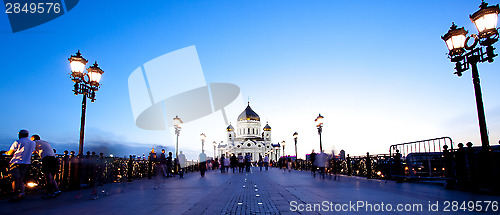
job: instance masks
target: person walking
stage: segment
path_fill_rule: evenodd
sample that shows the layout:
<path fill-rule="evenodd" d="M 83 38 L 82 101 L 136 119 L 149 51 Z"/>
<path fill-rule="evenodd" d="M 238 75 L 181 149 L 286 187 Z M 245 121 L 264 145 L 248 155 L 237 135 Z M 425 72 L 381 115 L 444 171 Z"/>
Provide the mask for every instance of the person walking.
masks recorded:
<path fill-rule="evenodd" d="M 288 154 L 287 161 L 287 168 L 289 172 L 291 172 L 292 164 L 292 160 L 290 156 Z"/>
<path fill-rule="evenodd" d="M 220 160 L 221 166 L 220 164 L 220 169 L 221 173 L 224 173 L 225 168 L 224 167 L 224 160 L 225 160 L 227 159 L 223 156 L 225 155 L 222 155 Z"/>
<path fill-rule="evenodd" d="M 201 175 L 201 177 L 204 177 L 205 176 L 205 172 L 207 167 L 206 162 L 206 155 L 203 150 L 199 155 L 199 167 Z"/>
<path fill-rule="evenodd" d="M 313 149 L 310 155 L 310 159 L 309 157 L 311 164 L 311 172 L 312 172 L 314 177 L 315 177 L 316 169 L 317 169 L 316 162 L 316 154 Z"/>
<path fill-rule="evenodd" d="M 163 149 L 162 149 L 159 160 L 160 161 L 159 164 L 160 164 L 159 167 L 161 170 L 160 172 L 162 173 L 164 177 L 167 177 L 168 176 L 167 171 L 166 164 L 167 166 L 166 162 L 167 162 L 165 154 L 165 150 Z"/>
<path fill-rule="evenodd" d="M 29 167 L 31 163 L 31 155 L 35 149 L 36 143 L 29 139 L 29 132 L 23 129 L 18 132 L 19 139 L 12 144 L 9 150 L 4 154 L 9 155 L 13 155 L 10 161 L 10 173 L 13 180 L 12 185 L 14 196 L 12 199 L 14 201 L 19 201 L 25 197 L 25 187 L 23 182 L 26 172 Z"/>
<path fill-rule="evenodd" d="M 269 166 L 269 158 L 267 154 L 266 154 L 263 161 L 264 161 L 265 170 L 267 171 Z"/>
<path fill-rule="evenodd" d="M 58 187 L 57 183 L 55 179 L 55 175 L 58 171 L 59 167 L 59 163 L 56 157 L 53 149 L 49 143 L 45 140 L 41 140 L 39 135 L 31 135 L 31 140 L 35 142 L 35 151 L 39 156 L 42 160 L 42 172 L 45 176 L 46 184 L 46 194 L 41 198 L 53 198 L 59 196 L 61 192 Z"/>
<path fill-rule="evenodd" d="M 178 158 L 180 169 L 179 174 L 181 179 L 182 177 L 183 179 L 183 177 L 185 170 L 185 169 L 187 165 L 187 161 L 185 156 L 181 150 L 179 155 L 178 153 Z"/>
<path fill-rule="evenodd" d="M 243 172 L 245 166 L 244 162 L 245 162 L 244 156 L 243 158 L 242 154 L 239 154 L 238 157 L 238 162 L 239 172 Z"/>
<path fill-rule="evenodd" d="M 232 154 L 231 158 L 230 159 L 230 164 L 233 172 L 234 174 L 236 167 L 237 169 L 238 164 L 238 160 L 235 155 L 236 154 Z"/>
<path fill-rule="evenodd" d="M 259 155 L 259 159 L 258 164 L 260 171 L 262 171 L 262 166 L 263 168 L 264 163 L 263 159 L 261 155 Z"/>
<path fill-rule="evenodd" d="M 317 155 L 316 162 L 317 167 L 319 168 L 320 176 L 321 176 L 323 180 L 325 176 L 325 172 L 328 160 L 327 155 L 323 152 L 321 152 L 321 153 Z"/>
<path fill-rule="evenodd" d="M 251 162 L 252 158 L 251 158 L 250 154 L 247 154 L 245 157 L 245 162 L 244 160 L 246 168 L 246 172 L 250 172 Z"/>
<path fill-rule="evenodd" d="M 227 173 L 229 172 L 229 168 L 231 164 L 230 158 L 228 157 L 229 158 L 225 158 L 223 162 L 223 168 L 225 168 L 225 172 Z"/>
<path fill-rule="evenodd" d="M 172 152 L 170 152 L 169 151 L 168 156 L 166 159 L 167 174 L 166 175 L 167 177 L 171 177 L 175 176 L 173 174 L 173 167 Z"/>

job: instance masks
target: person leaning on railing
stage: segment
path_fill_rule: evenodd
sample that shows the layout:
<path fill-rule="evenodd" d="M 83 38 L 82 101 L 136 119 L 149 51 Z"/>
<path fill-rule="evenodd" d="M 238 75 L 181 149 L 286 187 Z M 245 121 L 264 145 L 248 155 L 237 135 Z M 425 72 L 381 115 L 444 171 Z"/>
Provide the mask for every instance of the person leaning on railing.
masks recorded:
<path fill-rule="evenodd" d="M 35 148 L 35 143 L 29 139 L 29 132 L 26 130 L 20 130 L 18 134 L 19 140 L 15 141 L 11 146 L 9 150 L 4 154 L 9 155 L 14 155 L 10 161 L 10 173 L 13 180 L 12 184 L 13 188 L 13 193 L 16 195 L 11 199 L 14 201 L 20 200 L 25 197 L 25 187 L 23 182 L 26 172 L 28 168 L 31 163 L 31 156 Z"/>
<path fill-rule="evenodd" d="M 55 175 L 58 171 L 59 167 L 59 163 L 51 146 L 47 141 L 40 139 L 39 135 L 33 135 L 30 139 L 36 143 L 34 152 L 37 153 L 42 160 L 42 172 L 45 176 L 46 182 L 46 194 L 42 198 L 51 198 L 56 197 L 61 194 L 58 187 L 57 183 L 55 179 Z"/>

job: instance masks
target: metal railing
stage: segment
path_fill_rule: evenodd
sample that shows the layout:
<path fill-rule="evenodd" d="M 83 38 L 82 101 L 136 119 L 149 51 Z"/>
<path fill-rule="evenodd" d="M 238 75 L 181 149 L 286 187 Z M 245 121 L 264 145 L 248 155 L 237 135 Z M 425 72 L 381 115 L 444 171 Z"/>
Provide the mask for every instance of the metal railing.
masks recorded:
<path fill-rule="evenodd" d="M 114 183 L 149 177 L 150 178 L 159 172 L 159 167 L 156 161 L 143 159 L 92 156 L 81 158 L 76 156 L 62 155 L 58 154 L 57 157 L 59 161 L 59 169 L 55 176 L 58 185 L 61 190 L 69 190 L 102 185 L 108 183 Z M 38 156 L 34 155 L 24 180 L 27 193 L 37 193 L 45 188 L 45 178 L 41 171 L 41 167 L 42 161 Z M 11 184 L 12 180 L 9 172 L 10 160 L 13 156 L 4 155 L 0 155 L 0 198 L 4 198 L 10 194 L 12 190 Z M 198 171 L 198 161 L 188 161 L 188 165 L 185 169 L 186 172 L 193 172 Z M 176 175 L 179 170 L 178 165 L 174 165 L 171 171 Z"/>
<path fill-rule="evenodd" d="M 389 155 L 392 156 L 399 150 L 403 157 L 406 157 L 408 154 L 413 153 L 422 153 L 439 152 L 441 151 L 443 146 L 446 145 L 450 146 L 452 151 L 453 149 L 453 142 L 451 138 L 449 137 L 439 137 L 441 138 L 436 138 L 430 139 L 411 142 L 392 145 L 390 146 L 389 151 Z"/>

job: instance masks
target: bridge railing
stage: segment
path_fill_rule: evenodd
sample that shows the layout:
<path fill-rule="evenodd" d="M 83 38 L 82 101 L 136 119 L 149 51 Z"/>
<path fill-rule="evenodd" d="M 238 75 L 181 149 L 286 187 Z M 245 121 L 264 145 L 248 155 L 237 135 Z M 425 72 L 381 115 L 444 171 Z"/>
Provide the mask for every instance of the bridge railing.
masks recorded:
<path fill-rule="evenodd" d="M 404 157 L 412 153 L 425 153 L 440 152 L 443 150 L 443 146 L 446 145 L 452 150 L 454 149 L 453 140 L 449 137 L 439 137 L 441 138 L 436 138 L 411 142 L 397 144 L 389 146 L 389 155 L 392 156 L 398 151 Z"/>
<path fill-rule="evenodd" d="M 67 190 L 78 189 L 82 187 L 90 187 L 110 183 L 128 181 L 142 178 L 151 177 L 157 173 L 160 167 L 152 160 L 129 158 L 105 157 L 92 156 L 88 157 L 80 158 L 76 156 L 67 156 L 58 154 L 57 157 L 59 161 L 59 169 L 55 176 L 57 182 L 61 190 Z M 41 159 L 35 155 L 32 158 L 32 164 L 30 165 L 25 177 L 26 193 L 36 193 L 45 188 L 45 178 L 41 171 Z M 0 155 L 0 198 L 6 197 L 12 190 L 11 184 L 12 180 L 9 172 L 10 160 L 13 156 L 4 155 Z M 188 165 L 185 170 L 188 172 L 193 172 L 198 171 L 198 161 L 188 161 Z M 173 166 L 173 173 L 178 174 L 179 166 Z"/>

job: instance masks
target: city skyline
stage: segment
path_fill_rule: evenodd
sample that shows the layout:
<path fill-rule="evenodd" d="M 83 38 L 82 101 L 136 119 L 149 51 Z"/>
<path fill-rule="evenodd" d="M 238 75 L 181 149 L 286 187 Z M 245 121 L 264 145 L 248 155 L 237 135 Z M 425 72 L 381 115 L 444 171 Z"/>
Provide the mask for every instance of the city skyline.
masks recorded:
<path fill-rule="evenodd" d="M 26 128 L 52 143 L 78 148 L 81 104 L 81 96 L 73 95 L 68 58 L 79 50 L 88 61 L 87 67 L 96 60 L 104 71 L 95 103 L 88 102 L 85 138 L 86 147 L 112 147 L 118 144 L 146 149 L 156 146 L 166 146 L 168 150 L 175 151 L 175 136 L 171 127 L 166 131 L 143 130 L 135 125 L 130 103 L 127 80 L 134 70 L 154 58 L 192 45 L 196 47 L 206 83 L 230 83 L 239 86 L 241 94 L 226 115 L 234 126 L 237 117 L 245 108 L 249 97 L 251 107 L 261 118 L 262 128 L 267 121 L 272 128 L 272 143 L 286 141 L 286 154 L 294 155 L 293 133 L 298 132 L 299 159 L 314 149 L 319 152 L 319 139 L 314 120 L 320 112 L 325 118 L 322 136 L 323 148 L 327 151 L 344 149 L 347 154 L 355 155 L 388 153 L 389 145 L 446 136 L 451 137 L 455 144 L 471 142 L 476 146 L 481 146 L 471 74 L 469 70 L 460 78 L 454 75 L 454 64 L 447 59 L 447 47 L 440 37 L 447 32 L 453 22 L 473 34 L 477 31 L 467 15 L 476 12 L 481 1 L 420 1 L 416 2 L 370 1 L 355 2 L 305 1 L 296 0 L 283 2 L 263 1 L 180 1 L 123 2 L 119 4 L 108 2 L 82 1 L 63 16 L 36 27 L 16 33 L 11 32 L 7 15 L 0 16 L 0 37 L 3 41 L 0 60 L 2 71 L 0 94 L 3 100 L 0 110 L 0 138 L 3 142 L 0 150 L 7 150 L 20 129 Z M 217 112 L 185 125 L 179 137 L 179 150 L 188 154 L 194 160 L 201 149 L 200 133 L 206 134 L 205 152 L 212 156 L 212 142 L 226 141 L 224 123 L 220 123 L 221 113 Z M 479 64 L 479 70 L 491 146 L 499 143 L 500 135 L 499 62 Z M 487 1 L 492 6 L 499 1 Z M 175 116 L 165 116 L 166 121 Z M 66 148 L 56 148 L 60 153 Z"/>

